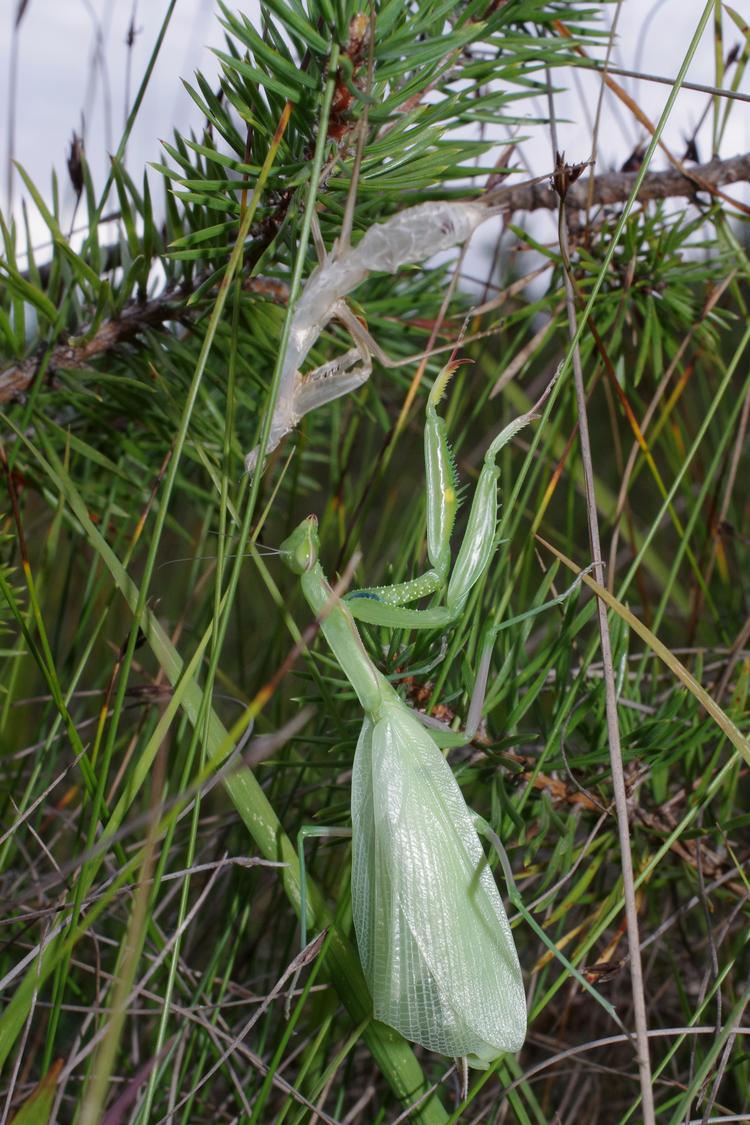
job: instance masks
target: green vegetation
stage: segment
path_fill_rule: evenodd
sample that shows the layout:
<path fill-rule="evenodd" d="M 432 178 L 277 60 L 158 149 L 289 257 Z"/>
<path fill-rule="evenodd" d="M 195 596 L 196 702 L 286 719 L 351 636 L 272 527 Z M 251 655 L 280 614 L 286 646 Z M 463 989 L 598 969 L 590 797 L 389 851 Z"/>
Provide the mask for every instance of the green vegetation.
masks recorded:
<path fill-rule="evenodd" d="M 314 213 L 328 249 L 339 235 L 354 183 L 353 239 L 407 205 L 474 194 L 519 183 L 524 137 L 550 134 L 555 92 L 608 50 L 611 7 L 543 0 L 379 0 L 362 14 L 353 0 L 264 0 L 260 25 L 224 4 L 220 87 L 200 75 L 185 88 L 200 110 L 202 131 L 166 143 L 159 178 L 125 167 L 126 128 L 107 183 L 94 185 L 85 162 L 76 165 L 85 238 L 69 239 L 57 183 L 46 193 L 19 168 L 30 202 L 48 226 L 51 247 L 33 248 L 27 218 L 2 217 L 0 271 L 0 446 L 6 501 L 0 516 L 0 822 L 3 1120 L 91 1123 L 212 1122 L 675 1122 L 750 1114 L 748 718 L 750 565 L 747 213 L 701 181 L 689 211 L 650 195 L 650 162 L 660 139 L 674 148 L 669 119 L 691 56 L 714 35 L 717 87 L 745 90 L 749 30 L 734 9 L 707 2 L 636 179 L 614 203 L 579 210 L 574 182 L 553 239 L 518 205 L 505 216 L 504 254 L 485 259 L 483 296 L 450 287 L 455 262 L 372 275 L 352 294 L 351 308 L 391 358 L 442 348 L 428 359 L 375 370 L 362 389 L 309 414 L 252 478 L 243 473 L 244 454 L 266 441 L 294 304 L 316 262 Z M 476 480 L 490 438 L 533 403 L 562 363 L 544 418 L 501 451 L 500 550 L 449 633 L 360 626 L 371 658 L 409 704 L 463 727 L 487 623 L 523 615 L 572 583 L 556 552 L 587 568 L 595 514 L 605 568 L 562 605 L 497 633 L 480 733 L 448 758 L 466 800 L 502 839 L 527 909 L 606 1003 L 598 1004 L 522 919 L 511 919 L 530 1004 L 525 1048 L 464 1082 L 459 1068 L 372 1020 L 352 927 L 349 841 L 318 841 L 306 851 L 316 932 L 286 1018 L 285 998 L 299 961 L 297 830 L 308 824 L 349 827 L 350 775 L 362 711 L 275 550 L 307 513 L 317 514 L 324 570 L 355 587 L 403 581 L 426 570 L 422 435 L 426 396 L 471 311 L 445 413 L 462 480 Z M 307 366 L 323 364 L 352 346 L 344 328 L 331 322 L 313 346 Z M 732 99 L 707 96 L 714 155 L 719 156 Z M 629 1030 L 649 1031 L 650 1068 L 608 1014 L 609 1003 Z M 501 156 L 483 128 L 504 126 L 519 147 Z M 530 286 L 518 262 L 529 248 L 544 269 Z M 593 476 L 581 451 L 581 403 L 585 396 Z M 609 607 L 603 640 L 597 606 Z"/>

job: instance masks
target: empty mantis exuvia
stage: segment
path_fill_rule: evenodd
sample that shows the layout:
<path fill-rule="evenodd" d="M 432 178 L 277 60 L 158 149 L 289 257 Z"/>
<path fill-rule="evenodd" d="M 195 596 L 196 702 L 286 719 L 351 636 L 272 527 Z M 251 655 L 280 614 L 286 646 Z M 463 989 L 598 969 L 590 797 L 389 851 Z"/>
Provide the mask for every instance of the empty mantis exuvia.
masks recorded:
<path fill-rule="evenodd" d="M 293 311 L 288 347 L 284 358 L 266 453 L 270 453 L 308 412 L 358 388 L 370 377 L 373 353 L 385 365 L 393 365 L 345 303 L 344 298 L 363 282 L 369 273 L 379 271 L 394 274 L 406 264 L 418 262 L 466 241 L 477 227 L 501 208 L 477 201 L 441 201 L 420 204 L 400 211 L 382 223 L 372 225 L 355 247 L 348 245 L 348 227 L 344 227 L 340 238 L 311 274 Z M 356 347 L 303 375 L 300 370 L 308 354 L 327 324 L 334 319 L 340 320 L 352 337 Z M 245 459 L 245 469 L 250 473 L 256 467 L 258 452 L 255 448 Z"/>
<path fill-rule="evenodd" d="M 438 746 L 464 745 L 468 735 L 425 727 L 367 655 L 354 620 L 405 628 L 444 628 L 460 616 L 471 591 L 489 566 L 496 544 L 498 470 L 495 457 L 507 442 L 536 416 L 552 385 L 532 409 L 506 426 L 487 449 L 462 542 L 452 569 L 450 544 L 457 508 L 455 475 L 444 423 L 436 409 L 455 364 L 450 362 L 440 373 L 429 395 L 424 440 L 426 473 L 427 551 L 431 567 L 423 576 L 400 584 L 355 592 L 337 600 L 320 565 L 317 519 L 309 515 L 280 547 L 284 563 L 301 578 L 302 590 L 336 658 L 355 691 L 365 715 L 355 754 L 352 782 L 352 908 L 360 957 L 373 1000 L 374 1014 L 411 1040 L 448 1056 L 465 1057 L 472 1066 L 484 1069 L 503 1053 L 519 1050 L 526 1035 L 526 1006 L 522 976 L 507 916 L 477 833 L 478 818 L 468 809 L 451 769 Z M 422 610 L 405 604 L 431 594 L 445 595 L 443 604 Z M 486 636 L 480 665 L 488 665 L 496 626 Z M 307 922 L 304 892 L 301 911 L 303 940 Z M 468 723 L 476 725 L 478 713 L 473 703 Z"/>

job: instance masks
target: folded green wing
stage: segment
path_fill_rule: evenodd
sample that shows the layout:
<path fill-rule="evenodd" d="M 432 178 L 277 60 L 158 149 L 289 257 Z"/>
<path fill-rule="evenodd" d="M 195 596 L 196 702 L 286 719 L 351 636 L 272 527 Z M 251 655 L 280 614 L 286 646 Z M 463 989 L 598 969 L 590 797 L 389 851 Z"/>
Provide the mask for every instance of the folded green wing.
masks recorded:
<path fill-rule="evenodd" d="M 353 913 L 361 960 L 373 998 L 375 1015 L 411 1040 L 448 1056 L 466 1056 L 472 1066 L 485 1067 L 502 1053 L 519 1051 L 526 1035 L 526 1009 L 523 982 L 508 920 L 469 811 L 448 764 L 426 730 L 402 704 L 385 703 L 376 723 L 366 718 L 357 748 L 352 783 L 353 859 L 352 884 Z"/>

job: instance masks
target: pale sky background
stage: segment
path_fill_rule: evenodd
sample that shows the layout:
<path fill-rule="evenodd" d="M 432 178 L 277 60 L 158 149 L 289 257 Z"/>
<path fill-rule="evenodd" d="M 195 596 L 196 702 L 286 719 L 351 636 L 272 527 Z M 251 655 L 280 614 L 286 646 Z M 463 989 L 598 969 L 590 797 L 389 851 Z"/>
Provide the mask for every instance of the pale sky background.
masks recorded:
<path fill-rule="evenodd" d="M 0 205 L 5 213 L 8 204 L 9 92 L 14 51 L 17 70 L 14 154 L 48 198 L 51 170 L 56 167 L 68 213 L 74 200 L 65 165 L 69 139 L 85 114 L 87 152 L 97 187 L 102 185 L 107 168 L 107 153 L 116 149 L 126 112 L 130 53 L 130 102 L 135 94 L 168 6 L 167 0 L 29 0 L 16 39 L 12 33 L 19 0 L 0 0 Z M 178 0 L 162 51 L 127 151 L 127 167 L 138 183 L 146 161 L 162 159 L 159 138 L 170 139 L 174 127 L 185 133 L 199 115 L 179 79 L 191 80 L 198 67 L 213 81 L 219 67 L 209 48 L 221 44 L 223 35 L 214 0 Z M 703 0 L 623 0 L 618 29 L 618 44 L 613 61 L 626 67 L 667 76 L 676 74 L 704 5 Z M 560 126 L 560 139 L 571 162 L 589 156 L 590 123 L 600 84 L 594 76 L 583 76 L 556 98 L 557 113 L 573 123 Z M 606 96 L 597 171 L 619 166 L 645 132 L 609 92 Z M 706 105 L 707 95 L 683 90 L 664 137 L 677 156 L 684 153 L 684 138 L 694 127 Z M 727 156 L 750 149 L 750 105 L 736 102 L 721 154 Z M 620 77 L 619 81 L 655 121 L 670 91 L 667 87 Z M 715 79 L 711 23 L 687 77 L 709 84 Z M 534 175 L 547 171 L 551 162 L 548 133 L 534 127 L 539 137 L 523 149 Z M 710 116 L 699 138 L 700 159 L 709 159 Z M 735 25 L 725 16 L 726 47 L 741 40 Z M 229 0 L 230 6 L 257 14 L 257 0 Z M 129 53 L 124 44 L 132 18 L 137 32 L 134 50 Z M 23 188 L 16 175 L 13 188 L 13 209 L 16 215 Z M 734 0 L 734 6 L 750 18 L 749 0 Z M 604 8 L 606 20 L 614 18 L 615 4 Z M 665 167 L 665 159 L 660 153 L 652 167 Z M 563 83 L 562 72 L 555 72 L 555 82 Z M 528 111 L 545 112 L 542 103 Z M 43 238 L 43 225 L 33 226 Z M 746 93 L 750 87 L 746 77 L 742 88 Z"/>

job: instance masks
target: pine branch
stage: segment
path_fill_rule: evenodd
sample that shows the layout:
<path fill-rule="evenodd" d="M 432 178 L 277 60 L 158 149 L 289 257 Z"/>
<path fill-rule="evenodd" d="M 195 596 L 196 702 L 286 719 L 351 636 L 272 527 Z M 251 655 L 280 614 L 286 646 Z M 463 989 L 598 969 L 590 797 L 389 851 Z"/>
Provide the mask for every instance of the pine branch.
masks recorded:
<path fill-rule="evenodd" d="M 118 316 L 104 321 L 90 338 L 79 344 L 65 343 L 53 348 L 48 365 L 49 372 L 53 374 L 57 369 L 78 370 L 86 367 L 93 358 L 107 353 L 116 347 L 133 339 L 144 331 L 162 328 L 168 322 L 189 322 L 194 311 L 186 305 L 192 291 L 181 286 L 177 289 L 171 288 L 149 301 L 131 301 Z M 44 349 L 38 349 L 35 353 L 23 361 L 0 372 L 0 403 L 11 401 L 23 396 L 33 381 L 41 365 Z M 261 276 L 245 280 L 243 289 L 283 303 L 287 300 L 287 288 L 282 282 Z"/>
<path fill-rule="evenodd" d="M 53 349 L 48 368 L 52 372 L 58 369 L 76 370 L 87 366 L 91 360 L 134 338 L 143 331 L 159 329 L 169 322 L 188 320 L 193 313 L 186 303 L 194 290 L 181 286 L 167 290 L 150 301 L 131 301 L 117 317 L 105 320 L 88 340 L 80 344 L 62 343 Z M 699 189 L 696 180 L 713 188 L 739 182 L 750 182 L 750 152 L 724 160 L 719 159 L 691 168 L 689 177 L 674 169 L 646 174 L 638 198 L 640 202 L 680 197 L 694 198 Z M 610 206 L 626 201 L 631 191 L 638 172 L 608 172 L 572 183 L 566 195 L 566 211 L 584 210 L 592 206 Z M 492 190 L 493 200 L 507 205 L 508 211 L 554 210 L 558 204 L 558 196 L 543 179 Z M 0 404 L 22 397 L 32 383 L 40 366 L 41 355 L 39 350 L 25 360 L 0 372 Z M 245 279 L 244 289 L 284 302 L 287 292 L 282 282 L 260 277 Z M 108 267 L 113 267 L 119 248 L 114 246 L 103 251 Z M 270 240 L 270 234 L 261 234 L 260 241 L 264 249 Z M 250 253 L 248 261 L 250 269 L 260 254 Z M 200 274 L 194 281 L 195 288 L 206 279 Z M 269 223 L 270 231 L 275 231 L 277 224 Z"/>
<path fill-rule="evenodd" d="M 718 159 L 691 167 L 687 176 L 673 168 L 660 172 L 651 172 L 646 175 L 638 195 L 639 203 L 677 197 L 693 198 L 703 187 L 714 188 L 738 182 L 750 182 L 750 152 L 724 160 Z M 579 180 L 569 188 L 565 198 L 566 210 L 584 210 L 592 206 L 609 206 L 623 202 L 629 197 L 637 176 L 637 171 L 608 172 L 593 177 L 593 186 L 590 178 Z M 555 210 L 559 204 L 559 197 L 547 182 L 516 185 L 503 190 L 498 202 L 507 202 L 509 211 Z"/>

